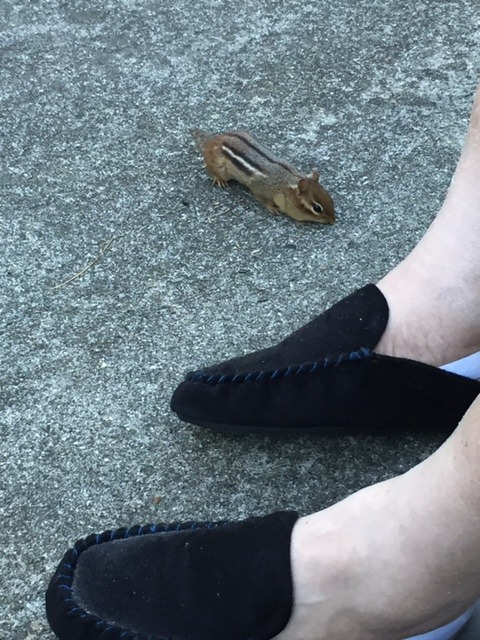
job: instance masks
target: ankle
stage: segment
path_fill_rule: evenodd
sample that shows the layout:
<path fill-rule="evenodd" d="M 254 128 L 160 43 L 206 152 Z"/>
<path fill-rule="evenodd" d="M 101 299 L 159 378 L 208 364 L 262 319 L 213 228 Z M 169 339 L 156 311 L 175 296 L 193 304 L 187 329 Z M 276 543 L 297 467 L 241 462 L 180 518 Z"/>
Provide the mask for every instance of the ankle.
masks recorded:
<path fill-rule="evenodd" d="M 441 269 L 441 264 L 429 272 L 424 265 L 422 256 L 411 254 L 408 258 L 381 280 L 377 285 L 385 297 L 389 307 L 389 320 L 385 331 L 375 351 L 384 355 L 408 358 L 436 366 L 440 366 L 468 356 L 480 350 L 480 328 L 478 324 L 476 310 L 480 296 L 473 287 L 469 289 L 454 282 L 443 281 L 426 277 L 426 273 L 438 273 Z"/>
<path fill-rule="evenodd" d="M 329 509 L 298 519 L 292 534 L 291 550 L 292 570 L 294 585 L 294 609 L 288 625 L 274 640 L 339 640 L 346 637 L 355 638 L 354 632 L 358 624 L 357 612 L 353 612 L 356 594 L 360 591 L 361 583 L 358 564 L 354 560 L 353 537 L 343 537 L 345 530 L 336 520 L 337 504 Z M 349 615 L 345 615 L 345 610 L 349 610 Z"/>
<path fill-rule="evenodd" d="M 330 508 L 298 521 L 293 532 L 291 552 L 295 600 L 294 610 L 288 625 L 274 640 L 343 640 L 347 637 L 353 640 L 384 640 L 388 638 L 406 638 L 438 628 L 460 616 L 467 610 L 478 595 L 471 578 L 478 573 L 463 566 L 454 552 L 454 526 L 446 533 L 448 518 L 441 515 L 441 498 L 422 468 L 418 467 L 406 474 L 364 489 Z M 455 522 L 455 514 L 458 506 L 453 498 L 451 519 Z"/>

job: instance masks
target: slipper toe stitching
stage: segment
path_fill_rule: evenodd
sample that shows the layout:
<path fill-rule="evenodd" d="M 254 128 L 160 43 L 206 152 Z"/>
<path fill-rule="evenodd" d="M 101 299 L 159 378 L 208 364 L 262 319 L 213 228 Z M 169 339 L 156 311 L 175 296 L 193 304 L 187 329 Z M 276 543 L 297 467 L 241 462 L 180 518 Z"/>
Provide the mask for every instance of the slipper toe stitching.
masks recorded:
<path fill-rule="evenodd" d="M 373 352 L 367 348 L 363 347 L 358 350 L 352 352 L 339 354 L 331 357 L 326 357 L 322 360 L 313 362 L 305 362 L 271 370 L 257 370 L 231 374 L 214 374 L 200 370 L 187 373 L 185 379 L 195 384 L 202 383 L 212 385 L 216 385 L 226 383 L 240 383 L 252 381 L 255 382 L 264 381 L 268 382 L 280 378 L 285 378 L 307 374 L 313 374 L 319 369 L 326 369 L 336 367 L 340 365 L 369 359 L 373 357 Z"/>

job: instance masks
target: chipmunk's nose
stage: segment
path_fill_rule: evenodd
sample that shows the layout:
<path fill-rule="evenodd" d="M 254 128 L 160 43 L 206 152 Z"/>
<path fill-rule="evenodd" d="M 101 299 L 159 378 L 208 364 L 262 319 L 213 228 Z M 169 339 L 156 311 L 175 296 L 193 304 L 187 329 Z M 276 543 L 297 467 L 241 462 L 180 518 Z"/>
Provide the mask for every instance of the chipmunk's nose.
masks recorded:
<path fill-rule="evenodd" d="M 332 210 L 329 216 L 328 224 L 334 224 L 334 223 L 336 219 L 336 215 L 334 210 Z"/>

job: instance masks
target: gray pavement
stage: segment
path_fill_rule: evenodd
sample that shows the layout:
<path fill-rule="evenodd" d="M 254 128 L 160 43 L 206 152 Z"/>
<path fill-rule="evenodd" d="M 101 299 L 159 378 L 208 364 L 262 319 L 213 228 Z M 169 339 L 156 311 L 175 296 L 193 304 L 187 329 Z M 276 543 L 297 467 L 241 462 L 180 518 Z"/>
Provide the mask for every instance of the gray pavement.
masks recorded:
<path fill-rule="evenodd" d="M 2 360 L 0 396 L 0 640 L 53 639 L 44 616 L 43 593 L 50 575 L 67 546 L 88 532 L 153 520 L 238 517 L 292 507 L 304 514 L 327 506 L 363 486 L 404 471 L 435 450 L 442 438 L 400 435 L 387 438 L 283 439 L 221 437 L 179 422 L 169 409 L 169 397 L 186 370 L 272 343 L 356 287 L 377 280 L 414 246 L 433 218 L 445 192 L 460 150 L 479 67 L 480 23 L 477 0 L 424 1 L 370 0 L 167 1 L 129 0 L 0 0 L 0 242 L 0 333 Z M 338 223 L 332 227 L 300 225 L 285 217 L 273 217 L 239 187 L 216 191 L 205 173 L 188 131 L 196 126 L 215 131 L 243 127 L 304 171 L 317 166 L 337 205 Z M 463 636 L 471 640 L 480 636 L 480 623 Z"/>

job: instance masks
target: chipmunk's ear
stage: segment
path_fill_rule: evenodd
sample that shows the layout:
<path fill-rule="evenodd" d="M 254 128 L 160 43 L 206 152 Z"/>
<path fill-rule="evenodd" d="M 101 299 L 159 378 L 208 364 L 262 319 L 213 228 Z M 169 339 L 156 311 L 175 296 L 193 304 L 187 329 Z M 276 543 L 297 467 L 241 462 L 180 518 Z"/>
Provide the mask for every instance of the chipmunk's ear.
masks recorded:
<path fill-rule="evenodd" d="M 308 190 L 309 186 L 309 178 L 302 178 L 298 181 L 297 185 L 298 191 L 300 195 L 304 195 Z"/>
<path fill-rule="evenodd" d="M 318 183 L 319 179 L 319 173 L 317 169 L 313 169 L 311 173 L 305 178 L 301 178 L 298 182 L 297 187 L 298 185 L 298 190 L 300 194 L 305 194 L 308 190 L 311 184 L 310 181 L 311 180 Z"/>

